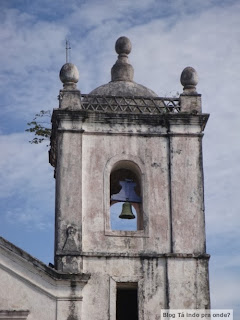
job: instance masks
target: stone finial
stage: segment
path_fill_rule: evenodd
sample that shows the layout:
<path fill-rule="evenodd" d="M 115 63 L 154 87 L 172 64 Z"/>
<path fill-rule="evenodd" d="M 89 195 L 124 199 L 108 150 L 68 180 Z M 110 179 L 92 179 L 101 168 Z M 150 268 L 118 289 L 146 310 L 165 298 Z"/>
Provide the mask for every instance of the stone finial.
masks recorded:
<path fill-rule="evenodd" d="M 114 81 L 133 81 L 134 70 L 131 64 L 130 65 L 128 59 L 128 55 L 131 51 L 132 47 L 130 40 L 127 37 L 123 36 L 117 40 L 115 45 L 115 49 L 118 54 L 118 59 L 111 69 L 111 80 Z"/>
<path fill-rule="evenodd" d="M 62 67 L 59 74 L 60 80 L 62 81 L 64 89 L 69 89 L 71 90 L 76 89 L 76 83 L 78 82 L 79 78 L 79 73 L 77 68 L 74 64 L 70 63 L 65 63 Z"/>
<path fill-rule="evenodd" d="M 131 42 L 127 37 L 123 36 L 121 37 L 116 41 L 115 48 L 116 52 L 120 55 L 121 54 L 126 54 L 126 55 L 130 54 L 131 50 L 132 50 L 132 46 Z"/>
<path fill-rule="evenodd" d="M 197 94 L 196 87 L 196 86 L 198 83 L 198 75 L 195 69 L 191 67 L 187 67 L 182 71 L 180 79 L 181 83 L 183 86 L 184 94 Z"/>
<path fill-rule="evenodd" d="M 183 87 L 183 92 L 180 96 L 180 99 L 181 111 L 184 112 L 195 114 L 201 113 L 202 111 L 201 95 L 197 93 L 196 88 L 197 83 L 198 85 L 198 77 L 197 73 L 195 69 L 191 67 L 187 67 L 182 71 L 181 75 L 180 80 L 184 88 Z"/>

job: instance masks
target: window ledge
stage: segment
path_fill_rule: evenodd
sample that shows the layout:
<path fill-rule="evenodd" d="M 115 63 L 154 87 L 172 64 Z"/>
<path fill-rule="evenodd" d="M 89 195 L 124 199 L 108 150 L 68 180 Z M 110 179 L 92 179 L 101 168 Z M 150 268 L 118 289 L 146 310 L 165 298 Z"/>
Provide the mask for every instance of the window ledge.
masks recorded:
<path fill-rule="evenodd" d="M 133 237 L 148 238 L 149 236 L 146 232 L 145 230 L 128 231 L 120 230 L 105 230 L 105 234 L 106 236 L 121 237 Z"/>

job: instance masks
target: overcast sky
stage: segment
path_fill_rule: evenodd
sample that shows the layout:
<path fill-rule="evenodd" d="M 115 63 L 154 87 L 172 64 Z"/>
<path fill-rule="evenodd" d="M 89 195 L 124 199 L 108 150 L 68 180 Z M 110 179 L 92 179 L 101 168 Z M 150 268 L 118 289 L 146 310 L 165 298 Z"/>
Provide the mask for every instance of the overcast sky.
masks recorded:
<path fill-rule="evenodd" d="M 78 86 L 82 93 L 88 93 L 99 85 L 110 81 L 110 70 L 116 59 L 114 48 L 115 42 L 119 36 L 125 35 L 131 39 L 133 48 L 129 58 L 135 70 L 134 80 L 150 88 L 160 96 L 170 96 L 182 91 L 179 79 L 182 70 L 187 66 L 192 66 L 197 70 L 199 77 L 198 92 L 202 94 L 203 112 L 211 114 L 203 139 L 204 151 L 205 197 L 207 242 L 207 252 L 211 254 L 210 267 L 210 279 L 212 308 L 233 308 L 240 318 L 240 200 L 240 143 L 240 104 L 239 100 L 240 76 L 240 1 L 221 0 L 128 0 L 124 1 L 98 0 L 77 1 L 51 0 L 0 0 L 0 88 L 1 92 L 0 107 L 0 146 L 1 150 L 0 163 L 0 235 L 46 263 L 53 262 L 54 216 L 54 187 L 53 170 L 48 163 L 48 148 L 44 145 L 32 145 L 27 142 L 31 139 L 30 134 L 25 132 L 27 122 L 31 121 L 36 112 L 58 107 L 57 95 L 62 86 L 58 76 L 60 68 L 65 62 L 65 39 L 69 39 L 71 43 L 71 62 L 77 65 L 80 75 Z"/>

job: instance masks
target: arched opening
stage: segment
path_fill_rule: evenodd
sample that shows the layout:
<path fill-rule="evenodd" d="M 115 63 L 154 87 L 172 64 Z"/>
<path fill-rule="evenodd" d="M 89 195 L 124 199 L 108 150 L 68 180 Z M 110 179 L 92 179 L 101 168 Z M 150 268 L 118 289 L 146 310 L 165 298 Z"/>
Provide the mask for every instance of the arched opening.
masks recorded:
<path fill-rule="evenodd" d="M 110 221 L 112 230 L 123 230 L 134 231 L 143 229 L 142 206 L 142 189 L 141 174 L 140 170 L 136 164 L 130 161 L 120 161 L 115 164 L 110 175 Z"/>

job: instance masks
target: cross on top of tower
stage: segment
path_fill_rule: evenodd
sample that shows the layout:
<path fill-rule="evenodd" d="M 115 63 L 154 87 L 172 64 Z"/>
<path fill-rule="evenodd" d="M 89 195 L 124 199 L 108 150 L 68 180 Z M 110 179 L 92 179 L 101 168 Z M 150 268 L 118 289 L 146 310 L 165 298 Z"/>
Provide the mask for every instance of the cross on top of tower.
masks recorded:
<path fill-rule="evenodd" d="M 65 46 L 66 52 L 66 63 L 70 62 L 69 61 L 71 46 L 70 48 L 70 43 L 67 39 L 66 42 L 66 48 Z"/>

